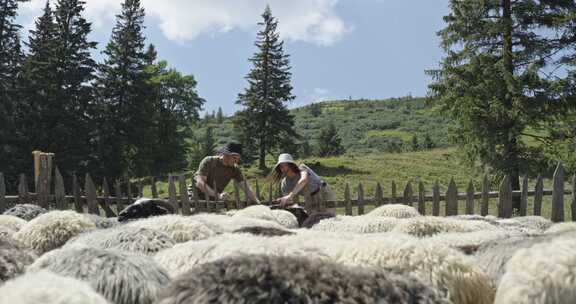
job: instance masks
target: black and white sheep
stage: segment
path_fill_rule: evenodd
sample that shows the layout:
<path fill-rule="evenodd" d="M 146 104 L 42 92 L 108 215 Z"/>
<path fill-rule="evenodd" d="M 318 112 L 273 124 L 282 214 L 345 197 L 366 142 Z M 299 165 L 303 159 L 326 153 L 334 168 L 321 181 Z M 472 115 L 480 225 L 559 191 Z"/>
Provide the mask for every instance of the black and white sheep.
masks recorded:
<path fill-rule="evenodd" d="M 29 221 L 40 215 L 49 212 L 45 208 L 32 204 L 18 204 L 2 213 L 5 215 L 11 215 L 16 216 L 25 220 Z"/>
<path fill-rule="evenodd" d="M 118 217 L 118 222 L 123 222 L 136 219 L 145 218 L 162 215 L 171 214 L 175 213 L 174 207 L 170 203 L 166 201 L 161 199 L 149 198 L 141 198 L 136 201 L 119 212 Z"/>

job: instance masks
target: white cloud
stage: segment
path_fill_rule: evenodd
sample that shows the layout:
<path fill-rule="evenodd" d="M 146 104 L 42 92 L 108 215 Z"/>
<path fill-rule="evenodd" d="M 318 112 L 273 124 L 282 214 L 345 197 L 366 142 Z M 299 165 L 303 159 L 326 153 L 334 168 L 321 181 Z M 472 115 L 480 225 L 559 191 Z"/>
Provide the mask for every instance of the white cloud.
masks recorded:
<path fill-rule="evenodd" d="M 295 101 L 294 101 L 289 104 L 289 108 L 295 108 L 304 106 L 313 103 L 319 102 L 336 99 L 329 90 L 324 88 L 315 88 L 311 90 L 305 90 L 301 93 L 302 97 L 298 96 Z"/>
<path fill-rule="evenodd" d="M 203 35 L 213 36 L 235 30 L 255 32 L 257 28 L 257 23 L 263 20 L 260 16 L 268 3 L 271 7 L 273 15 L 279 20 L 279 31 L 282 39 L 293 41 L 300 41 L 323 45 L 331 45 L 341 40 L 343 36 L 352 29 L 338 15 L 335 10 L 338 0 L 168 0 L 141 0 L 149 18 L 153 17 L 167 38 L 179 42 L 191 41 Z M 115 15 L 118 13 L 122 0 L 86 0 L 86 16 L 93 24 L 96 29 L 114 22 Z M 24 11 L 23 15 L 31 18 L 39 15 L 46 0 L 33 0 L 23 4 Z"/>

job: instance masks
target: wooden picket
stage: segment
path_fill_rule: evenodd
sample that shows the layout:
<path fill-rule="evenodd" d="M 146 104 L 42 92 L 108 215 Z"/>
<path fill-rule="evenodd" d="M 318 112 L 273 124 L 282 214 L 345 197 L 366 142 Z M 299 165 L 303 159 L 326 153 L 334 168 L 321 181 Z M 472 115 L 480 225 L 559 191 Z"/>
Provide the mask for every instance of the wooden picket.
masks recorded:
<path fill-rule="evenodd" d="M 6 210 L 7 210 L 6 193 L 6 187 L 3 173 L 0 172 L 0 213 L 2 213 Z"/>
<path fill-rule="evenodd" d="M 440 190 L 438 181 L 436 181 L 433 187 L 433 194 L 432 192 L 433 199 L 432 197 L 433 203 L 433 216 L 439 216 L 440 214 Z"/>
<path fill-rule="evenodd" d="M 552 207 L 551 220 L 554 222 L 559 222 L 564 221 L 564 170 L 562 165 L 558 164 L 553 176 L 553 184 L 552 203 Z"/>
<path fill-rule="evenodd" d="M 451 178 L 446 194 L 446 206 L 445 215 L 450 216 L 459 214 L 458 213 L 458 195 L 457 188 L 455 182 L 453 178 Z"/>
<path fill-rule="evenodd" d="M 533 214 L 538 216 L 541 215 L 542 206 L 543 194 L 543 179 L 540 173 L 537 177 L 537 181 L 535 186 L 534 203 L 534 209 Z"/>
<path fill-rule="evenodd" d="M 472 180 L 470 180 L 468 186 L 466 196 L 466 206 L 465 213 L 469 215 L 474 213 L 475 206 L 474 205 L 474 195 L 475 191 L 474 190 L 474 186 Z"/>
<path fill-rule="evenodd" d="M 426 214 L 425 197 L 425 190 L 424 185 L 422 181 L 420 181 L 418 187 L 418 210 L 420 214 L 424 215 Z"/>
<path fill-rule="evenodd" d="M 54 179 L 55 185 L 54 189 L 55 201 L 55 205 L 56 209 L 63 210 L 68 209 L 68 204 L 67 206 L 65 195 L 66 197 L 64 182 L 63 178 L 60 172 L 58 167 L 56 165 L 55 170 L 55 181 Z"/>

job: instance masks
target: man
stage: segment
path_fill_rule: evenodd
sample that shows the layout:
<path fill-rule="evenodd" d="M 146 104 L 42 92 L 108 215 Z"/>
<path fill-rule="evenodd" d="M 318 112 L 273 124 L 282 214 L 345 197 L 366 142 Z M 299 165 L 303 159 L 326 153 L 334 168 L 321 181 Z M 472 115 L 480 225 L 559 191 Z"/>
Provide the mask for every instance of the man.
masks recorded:
<path fill-rule="evenodd" d="M 249 200 L 260 204 L 259 200 L 248 185 L 244 181 L 244 177 L 240 169 L 237 164 L 240 162 L 242 150 L 241 144 L 235 143 L 228 143 L 218 151 L 218 155 L 205 157 L 201 162 L 197 171 L 194 177 L 195 185 L 200 198 L 203 199 L 207 195 L 210 199 L 225 200 L 230 196 L 224 190 L 230 181 L 234 179 L 246 193 Z"/>

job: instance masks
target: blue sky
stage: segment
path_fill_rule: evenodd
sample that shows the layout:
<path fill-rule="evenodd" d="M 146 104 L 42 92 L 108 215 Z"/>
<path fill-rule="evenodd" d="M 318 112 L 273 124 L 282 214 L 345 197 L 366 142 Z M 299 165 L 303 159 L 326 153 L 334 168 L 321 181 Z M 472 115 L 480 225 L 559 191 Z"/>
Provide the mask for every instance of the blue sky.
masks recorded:
<path fill-rule="evenodd" d="M 285 51 L 291 56 L 293 93 L 297 96 L 291 107 L 328 99 L 399 97 L 409 95 L 424 96 L 430 79 L 423 70 L 436 67 L 442 56 L 436 32 L 443 27 L 442 16 L 448 13 L 448 0 L 268 0 L 141 0 L 147 13 L 145 34 L 148 42 L 156 45 L 160 58 L 168 61 L 169 65 L 187 74 L 193 74 L 198 82 L 197 91 L 206 100 L 205 109 L 211 111 L 221 107 L 226 114 L 231 114 L 240 108 L 235 103 L 237 96 L 246 86 L 245 76 L 250 70 L 248 59 L 256 50 L 254 44 L 261 14 L 266 4 L 270 5 L 273 15 L 278 18 L 280 34 L 285 42 Z M 121 0 L 87 0 L 85 16 L 93 25 L 92 39 L 100 43 L 94 58 L 102 60 L 100 53 L 109 39 L 115 16 L 119 11 Z M 19 22 L 30 30 L 46 0 L 33 0 L 21 6 Z"/>

